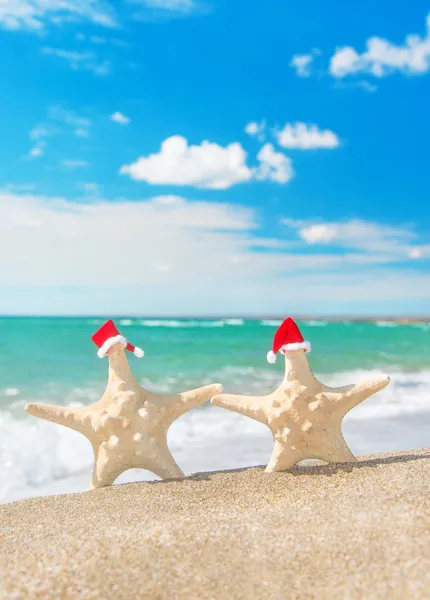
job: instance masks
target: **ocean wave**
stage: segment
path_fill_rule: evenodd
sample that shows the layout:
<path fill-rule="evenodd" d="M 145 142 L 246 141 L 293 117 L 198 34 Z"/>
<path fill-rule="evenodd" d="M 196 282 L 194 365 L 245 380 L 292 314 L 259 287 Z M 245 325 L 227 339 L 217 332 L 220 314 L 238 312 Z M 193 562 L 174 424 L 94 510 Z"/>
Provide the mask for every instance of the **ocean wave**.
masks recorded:
<path fill-rule="evenodd" d="M 391 321 L 376 321 L 375 324 L 378 327 L 389 328 L 393 328 L 398 326 L 398 323 Z"/>
<path fill-rule="evenodd" d="M 123 326 L 129 326 L 133 324 L 133 321 L 130 319 L 121 319 L 119 322 L 120 325 Z"/>
<path fill-rule="evenodd" d="M 243 320 L 240 324 L 237 319 L 235 323 L 227 322 L 232 320 L 175 320 L 153 319 L 146 319 L 139 322 L 143 327 L 152 327 L 156 328 L 158 327 L 181 328 L 195 328 L 200 327 L 204 328 L 219 327 L 224 327 L 225 324 L 234 325 L 243 325 Z"/>
<path fill-rule="evenodd" d="M 0 395 L 11 397 L 18 396 L 20 393 L 20 389 L 15 387 L 8 387 L 10 388 L 6 388 L 0 391 Z"/>
<path fill-rule="evenodd" d="M 242 319 L 225 319 L 225 324 L 228 325 L 236 326 L 240 326 L 244 325 L 244 320 Z"/>
<path fill-rule="evenodd" d="M 329 324 L 327 323 L 329 322 L 322 320 L 307 320 L 309 321 L 304 321 L 304 324 L 308 326 L 315 327 L 324 327 Z"/>
<path fill-rule="evenodd" d="M 269 320 L 264 320 L 260 321 L 260 325 L 265 326 L 273 327 L 277 327 L 282 324 L 282 320 L 268 319 Z"/>

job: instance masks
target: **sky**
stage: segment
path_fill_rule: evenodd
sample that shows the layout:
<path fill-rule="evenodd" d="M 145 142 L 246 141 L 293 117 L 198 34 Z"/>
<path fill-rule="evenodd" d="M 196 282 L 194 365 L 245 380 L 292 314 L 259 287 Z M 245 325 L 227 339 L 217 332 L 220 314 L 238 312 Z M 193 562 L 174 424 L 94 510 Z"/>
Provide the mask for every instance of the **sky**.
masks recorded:
<path fill-rule="evenodd" d="M 392 2 L 307 0 L 297 3 L 273 0 L 0 0 L 0 281 L 0 314 L 193 316 L 200 315 L 430 315 L 430 5 L 420 0 Z"/>

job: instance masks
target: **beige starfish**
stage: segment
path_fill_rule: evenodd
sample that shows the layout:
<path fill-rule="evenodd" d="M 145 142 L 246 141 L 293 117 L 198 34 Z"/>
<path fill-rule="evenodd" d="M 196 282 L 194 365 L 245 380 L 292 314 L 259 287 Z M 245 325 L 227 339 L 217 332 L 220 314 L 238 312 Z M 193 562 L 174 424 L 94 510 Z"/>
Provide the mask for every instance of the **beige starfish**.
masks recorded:
<path fill-rule="evenodd" d="M 141 468 L 151 471 L 164 479 L 184 477 L 183 473 L 174 460 L 167 445 L 167 431 L 172 422 L 186 412 L 210 399 L 214 395 L 223 391 L 221 384 L 215 384 L 173 395 L 154 394 L 141 387 L 134 378 L 130 370 L 122 345 L 118 342 L 108 351 L 109 365 L 109 375 L 107 387 L 100 401 L 92 406 L 75 408 L 38 404 L 27 404 L 24 410 L 33 415 L 66 426 L 79 432 L 86 436 L 92 444 L 95 461 L 91 487 L 100 487 L 112 484 L 117 477 L 124 471 L 131 468 Z"/>
<path fill-rule="evenodd" d="M 274 448 L 265 472 L 283 471 L 304 459 L 315 458 L 330 462 L 348 462 L 356 460 L 344 440 L 341 429 L 342 419 L 349 410 L 373 394 L 387 386 L 390 381 L 388 375 L 355 385 L 336 388 L 329 388 L 317 380 L 310 369 L 304 350 L 285 351 L 285 375 L 281 386 L 271 394 L 264 396 L 246 396 L 223 394 L 212 397 L 211 403 L 240 413 L 263 423 L 271 429 L 274 439 Z"/>

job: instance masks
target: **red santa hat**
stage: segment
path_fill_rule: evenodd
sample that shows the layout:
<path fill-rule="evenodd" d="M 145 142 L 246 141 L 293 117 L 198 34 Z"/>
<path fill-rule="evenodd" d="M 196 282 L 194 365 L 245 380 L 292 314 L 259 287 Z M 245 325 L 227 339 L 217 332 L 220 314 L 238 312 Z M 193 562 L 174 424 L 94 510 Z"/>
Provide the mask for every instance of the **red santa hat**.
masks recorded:
<path fill-rule="evenodd" d="M 111 347 L 120 342 L 125 349 L 133 353 L 136 357 L 141 358 L 144 356 L 144 351 L 140 348 L 134 346 L 127 341 L 125 337 L 120 334 L 112 320 L 108 320 L 92 337 L 93 341 L 99 349 L 97 354 L 101 359 L 107 354 Z"/>
<path fill-rule="evenodd" d="M 291 317 L 288 317 L 279 327 L 274 336 L 272 350 L 268 352 L 267 357 L 268 362 L 272 364 L 276 362 L 276 355 L 280 350 L 291 351 L 303 350 L 308 353 L 311 349 L 311 345 L 309 342 L 305 341 L 297 325 Z"/>

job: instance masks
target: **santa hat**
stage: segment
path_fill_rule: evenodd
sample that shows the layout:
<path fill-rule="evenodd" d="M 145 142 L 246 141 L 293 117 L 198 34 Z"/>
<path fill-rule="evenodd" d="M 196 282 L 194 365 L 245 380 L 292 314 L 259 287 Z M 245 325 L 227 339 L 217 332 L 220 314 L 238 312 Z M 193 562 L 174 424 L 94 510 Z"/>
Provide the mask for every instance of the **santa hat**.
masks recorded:
<path fill-rule="evenodd" d="M 281 325 L 275 333 L 272 348 L 272 350 L 268 352 L 267 357 L 268 362 L 272 364 L 276 362 L 276 355 L 280 350 L 291 351 L 303 350 L 308 353 L 311 349 L 311 344 L 304 340 L 297 325 L 291 317 L 288 317 Z"/>
<path fill-rule="evenodd" d="M 102 358 L 107 354 L 111 347 L 120 342 L 125 349 L 133 353 L 136 357 L 141 358 L 144 356 L 144 351 L 138 347 L 136 347 L 129 343 L 124 336 L 121 336 L 112 320 L 108 320 L 92 337 L 93 341 L 99 349 L 97 353 L 100 359 Z"/>

